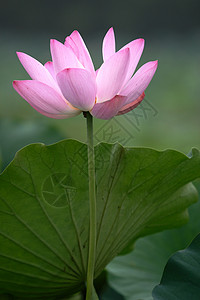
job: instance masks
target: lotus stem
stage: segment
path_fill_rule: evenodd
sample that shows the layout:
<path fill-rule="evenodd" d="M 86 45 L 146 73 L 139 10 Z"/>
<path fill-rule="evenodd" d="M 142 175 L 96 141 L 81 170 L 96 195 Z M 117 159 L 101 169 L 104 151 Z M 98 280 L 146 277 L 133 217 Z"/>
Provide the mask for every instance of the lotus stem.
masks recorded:
<path fill-rule="evenodd" d="M 93 119 L 92 115 L 88 112 L 84 114 L 86 116 L 87 120 L 87 134 L 88 156 L 88 167 L 89 189 L 89 194 L 90 220 L 89 243 L 88 265 L 87 272 L 87 283 L 86 300 L 98 299 L 93 284 L 94 276 L 94 272 L 96 253 L 96 197 L 95 174 L 95 160 L 94 156 L 93 133 Z"/>

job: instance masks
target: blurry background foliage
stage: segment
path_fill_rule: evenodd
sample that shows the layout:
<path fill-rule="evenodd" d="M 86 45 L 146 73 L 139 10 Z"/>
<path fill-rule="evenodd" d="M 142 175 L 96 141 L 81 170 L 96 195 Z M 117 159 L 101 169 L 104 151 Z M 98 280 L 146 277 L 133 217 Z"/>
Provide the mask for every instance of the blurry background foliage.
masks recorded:
<path fill-rule="evenodd" d="M 7 165 L 17 150 L 28 143 L 37 142 L 51 143 L 63 138 L 75 138 L 85 142 L 86 138 L 84 126 L 86 122 L 82 115 L 73 119 L 57 120 L 49 119 L 39 114 L 26 103 L 12 88 L 12 80 L 17 79 L 25 79 L 29 78 L 17 58 L 15 51 L 22 51 L 36 58 L 43 63 L 50 59 L 49 44 L 50 38 L 55 38 L 63 42 L 66 36 L 76 29 L 80 31 L 88 47 L 97 69 L 102 62 L 101 48 L 103 36 L 112 25 L 116 33 L 117 49 L 132 40 L 141 37 L 147 41 L 139 66 L 150 60 L 159 59 L 159 67 L 153 80 L 146 92 L 146 101 L 152 105 L 152 109 L 144 111 L 138 108 L 128 118 L 123 116 L 117 117 L 109 123 L 102 120 L 95 120 L 96 141 L 103 139 L 109 143 L 118 140 L 123 144 L 135 146 L 146 146 L 159 149 L 172 148 L 188 153 L 192 146 L 200 147 L 200 114 L 200 20 L 199 16 L 200 4 L 199 0 L 170 0 L 166 1 L 154 0 L 143 0 L 139 1 L 127 0 L 94 1 L 90 0 L 58 1 L 51 0 L 19 1 L 10 0 L 1 2 L 0 17 L 0 134 L 0 148 L 3 167 Z"/>

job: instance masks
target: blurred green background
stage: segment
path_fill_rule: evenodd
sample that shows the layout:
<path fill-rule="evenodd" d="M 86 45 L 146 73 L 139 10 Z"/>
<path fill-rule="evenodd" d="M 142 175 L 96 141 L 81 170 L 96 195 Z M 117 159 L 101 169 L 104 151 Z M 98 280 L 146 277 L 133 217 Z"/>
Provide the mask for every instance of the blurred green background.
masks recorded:
<path fill-rule="evenodd" d="M 124 116 L 117 117 L 109 121 L 95 120 L 95 142 L 102 140 L 113 142 L 119 140 L 123 145 L 145 146 L 159 149 L 174 148 L 187 154 L 193 146 L 200 148 L 200 98 L 199 94 L 200 86 L 200 2 L 196 0 L 187 1 L 173 0 L 164 1 L 154 0 L 133 1 L 129 0 L 85 1 L 81 0 L 67 1 L 59 0 L 23 1 L 2 1 L 0 12 L 0 130 L 0 148 L 3 168 L 8 164 L 17 150 L 28 143 L 37 142 L 51 143 L 63 138 L 74 138 L 86 142 L 85 125 L 85 120 L 82 115 L 73 119 L 57 120 L 46 118 L 35 111 L 12 89 L 12 81 L 16 79 L 25 79 L 29 78 L 17 58 L 15 51 L 22 51 L 36 58 L 43 63 L 50 59 L 49 44 L 50 38 L 55 38 L 61 41 L 75 29 L 80 31 L 91 53 L 96 69 L 102 62 L 101 47 L 103 38 L 107 30 L 113 25 L 115 31 L 117 43 L 117 49 L 132 40 L 141 37 L 147 41 L 139 66 L 150 60 L 159 59 L 158 69 L 152 82 L 146 92 L 146 96 L 143 106 Z"/>

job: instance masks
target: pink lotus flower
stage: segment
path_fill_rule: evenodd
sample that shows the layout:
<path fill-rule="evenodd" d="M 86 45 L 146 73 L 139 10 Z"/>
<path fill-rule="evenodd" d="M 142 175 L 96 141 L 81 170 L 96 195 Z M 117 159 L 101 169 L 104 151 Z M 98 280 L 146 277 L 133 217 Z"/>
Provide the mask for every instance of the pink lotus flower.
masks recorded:
<path fill-rule="evenodd" d="M 157 68 L 157 61 L 152 61 L 145 64 L 132 76 L 140 59 L 144 46 L 144 39 L 137 39 L 129 43 L 115 53 L 115 40 L 113 28 L 110 28 L 103 40 L 103 63 L 99 69 L 95 71 L 90 55 L 83 40 L 78 31 L 74 31 L 71 35 L 67 37 L 64 44 L 61 43 L 56 40 L 51 40 L 50 45 L 51 49 L 52 61 L 47 62 L 44 66 L 39 62 L 25 53 L 19 52 L 17 54 L 20 61 L 32 79 L 32 80 L 13 81 L 13 85 L 15 89 L 32 107 L 45 116 L 53 118 L 66 118 L 75 116 L 79 114 L 83 111 L 89 111 L 95 117 L 102 119 L 109 119 L 117 115 L 123 114 L 135 108 L 144 99 L 144 92 L 151 80 Z"/>

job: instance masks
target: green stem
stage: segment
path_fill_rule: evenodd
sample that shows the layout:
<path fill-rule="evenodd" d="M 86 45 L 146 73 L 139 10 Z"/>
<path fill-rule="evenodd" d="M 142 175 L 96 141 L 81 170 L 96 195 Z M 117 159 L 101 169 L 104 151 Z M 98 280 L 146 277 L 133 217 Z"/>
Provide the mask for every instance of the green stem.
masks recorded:
<path fill-rule="evenodd" d="M 88 154 L 88 166 L 89 188 L 89 192 L 90 214 L 90 223 L 89 246 L 88 263 L 87 276 L 87 285 L 86 300 L 97 299 L 95 295 L 94 296 L 95 291 L 93 286 L 94 272 L 95 259 L 96 251 L 96 202 L 95 179 L 95 163 L 94 156 L 93 133 L 93 119 L 92 115 L 88 112 L 84 115 L 86 115 L 87 121 L 87 132 Z"/>

